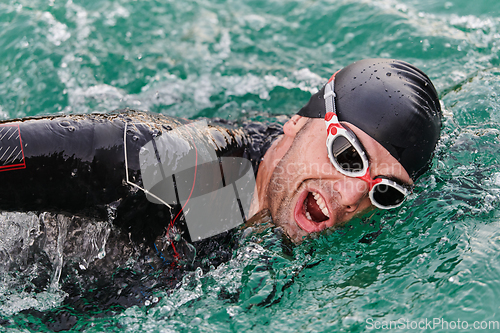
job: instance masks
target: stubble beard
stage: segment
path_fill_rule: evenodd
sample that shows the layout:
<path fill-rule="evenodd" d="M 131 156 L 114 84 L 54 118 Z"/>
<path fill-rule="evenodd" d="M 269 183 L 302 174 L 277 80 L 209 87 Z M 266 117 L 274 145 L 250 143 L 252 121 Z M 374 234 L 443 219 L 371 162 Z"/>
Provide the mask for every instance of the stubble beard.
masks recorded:
<path fill-rule="evenodd" d="M 290 208 L 289 207 L 291 203 L 293 195 L 287 196 L 285 189 L 287 188 L 286 183 L 286 177 L 281 177 L 283 176 L 276 173 L 278 172 L 273 172 L 267 192 L 268 208 L 269 206 L 274 223 L 279 226 L 282 226 L 283 224 L 287 224 L 290 215 L 289 212 Z M 281 169 L 284 163 L 284 159 L 282 159 L 276 167 Z"/>
<path fill-rule="evenodd" d="M 293 178 L 291 179 L 290 175 L 286 174 L 285 170 L 288 170 L 287 166 L 290 160 L 294 155 L 294 151 L 297 149 L 299 140 L 301 139 L 310 123 L 309 120 L 297 133 L 290 147 L 273 171 L 266 193 L 267 201 L 267 207 L 269 207 L 275 225 L 286 228 L 284 229 L 292 239 L 299 235 L 290 234 L 291 229 L 286 226 L 296 224 L 292 213 L 294 209 L 291 205 L 294 197 L 298 194 L 300 188 L 295 188 L 290 192 L 290 186 L 293 185 Z M 301 230 L 297 225 L 296 228 Z"/>

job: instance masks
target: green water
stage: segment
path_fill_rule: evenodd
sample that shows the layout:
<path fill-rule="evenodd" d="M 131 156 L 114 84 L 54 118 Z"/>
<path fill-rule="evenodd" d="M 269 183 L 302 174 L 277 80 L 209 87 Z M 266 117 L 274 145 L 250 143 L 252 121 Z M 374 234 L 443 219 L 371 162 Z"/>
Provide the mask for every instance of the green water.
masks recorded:
<path fill-rule="evenodd" d="M 500 2 L 493 0 L 329 0 L 265 0 L 172 1 L 94 0 L 2 0 L 0 7 L 0 119 L 44 114 L 85 113 L 127 107 L 192 118 L 217 116 L 231 119 L 250 118 L 271 119 L 274 115 L 295 113 L 332 73 L 355 60 L 368 57 L 390 57 L 404 59 L 423 69 L 434 82 L 444 105 L 444 129 L 432 170 L 420 180 L 415 192 L 401 208 L 352 223 L 345 228 L 301 244 L 291 254 L 283 252 L 279 239 L 270 232 L 245 240 L 229 262 L 205 274 L 196 271 L 186 276 L 181 287 L 170 293 L 158 292 L 159 303 L 151 307 L 134 307 L 99 318 L 78 314 L 74 330 L 89 332 L 378 332 L 374 324 L 392 321 L 421 327 L 409 331 L 471 331 L 474 322 L 500 321 L 500 171 L 500 98 Z M 24 314 L 23 310 L 56 311 L 63 296 L 57 290 L 35 293 L 12 287 L 15 283 L 3 276 L 0 286 L 1 330 L 12 332 L 46 331 L 40 319 Z M 435 318 L 449 322 L 447 326 L 424 326 L 425 320 L 432 322 Z M 399 325 L 390 332 L 408 332 L 408 326 Z"/>

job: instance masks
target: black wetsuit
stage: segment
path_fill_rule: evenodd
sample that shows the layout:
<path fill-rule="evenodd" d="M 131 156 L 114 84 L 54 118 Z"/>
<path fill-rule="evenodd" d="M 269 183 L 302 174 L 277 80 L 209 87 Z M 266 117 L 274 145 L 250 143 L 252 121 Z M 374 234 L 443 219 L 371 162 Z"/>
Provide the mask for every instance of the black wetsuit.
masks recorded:
<path fill-rule="evenodd" d="M 185 224 L 178 194 L 170 208 L 147 195 L 141 169 L 141 157 L 146 145 L 162 135 L 183 128 L 195 128 L 184 136 L 191 149 L 199 142 L 209 142 L 208 147 L 214 147 L 219 164 L 225 157 L 239 157 L 250 161 L 255 173 L 261 160 L 275 138 L 282 133 L 282 126 L 276 123 L 247 122 L 238 127 L 223 120 L 208 120 L 200 127 L 189 127 L 192 121 L 151 113 L 123 110 L 107 114 L 66 115 L 6 121 L 0 123 L 0 211 L 18 211 L 46 212 L 40 219 L 45 237 L 32 246 L 47 247 L 49 230 L 56 230 L 62 215 L 67 217 L 65 225 L 67 243 L 78 243 L 76 233 L 86 221 L 111 221 L 112 229 L 106 243 L 106 255 L 83 269 L 81 263 L 75 267 L 63 268 L 60 282 L 64 282 L 65 269 L 71 283 L 66 283 L 67 288 L 76 288 L 74 284 L 75 274 L 80 278 L 90 271 L 95 275 L 96 270 L 105 271 L 113 275 L 113 279 L 119 278 L 114 269 L 125 265 L 130 256 L 135 255 L 134 273 L 147 270 L 156 271 L 163 265 L 163 279 L 161 284 L 173 287 L 178 280 L 179 261 L 191 268 L 202 266 L 207 268 L 229 259 L 231 255 L 231 231 L 197 242 L 191 238 Z M 105 303 L 127 305 L 140 303 L 128 300 L 100 301 Z M 83 289 L 89 289 L 85 284 L 76 292 L 67 291 L 70 296 L 79 298 Z M 226 171 L 225 186 L 233 181 Z M 209 193 L 212 185 L 209 180 L 207 188 L 199 190 Z M 155 146 L 155 155 L 159 154 L 160 147 Z M 176 190 L 183 185 L 177 179 Z M 198 148 L 196 158 L 204 153 Z M 201 172 L 197 172 L 205 176 L 211 172 Z M 68 244 L 68 251 L 76 251 Z M 47 275 L 45 284 L 52 278 Z M 176 254 L 171 245 L 176 244 Z M 170 224 L 177 217 L 174 226 Z M 70 273 L 71 268 L 78 273 Z M 146 293 L 142 290 L 138 294 Z"/>

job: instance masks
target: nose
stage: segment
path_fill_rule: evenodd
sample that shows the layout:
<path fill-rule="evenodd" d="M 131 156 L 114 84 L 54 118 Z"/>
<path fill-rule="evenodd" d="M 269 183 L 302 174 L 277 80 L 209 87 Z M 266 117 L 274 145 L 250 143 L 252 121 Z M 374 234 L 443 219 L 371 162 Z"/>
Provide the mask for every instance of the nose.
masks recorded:
<path fill-rule="evenodd" d="M 345 176 L 341 178 L 334 181 L 334 189 L 338 194 L 338 202 L 343 209 L 348 213 L 355 212 L 362 200 L 368 196 L 369 189 L 369 185 L 365 180 Z"/>

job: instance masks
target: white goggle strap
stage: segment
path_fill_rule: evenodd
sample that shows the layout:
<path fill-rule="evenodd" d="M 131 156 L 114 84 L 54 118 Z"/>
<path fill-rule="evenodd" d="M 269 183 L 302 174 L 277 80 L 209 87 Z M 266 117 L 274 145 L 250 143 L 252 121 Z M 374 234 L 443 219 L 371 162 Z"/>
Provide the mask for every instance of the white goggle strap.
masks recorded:
<path fill-rule="evenodd" d="M 336 110 L 334 98 L 336 97 L 334 90 L 334 80 L 332 79 L 325 85 L 324 96 L 326 112 L 333 112 L 336 116 Z"/>

